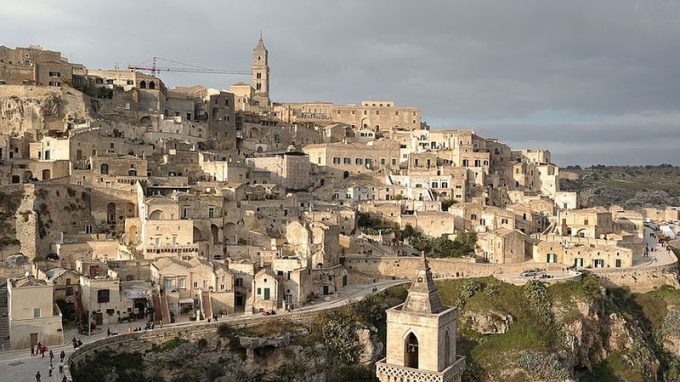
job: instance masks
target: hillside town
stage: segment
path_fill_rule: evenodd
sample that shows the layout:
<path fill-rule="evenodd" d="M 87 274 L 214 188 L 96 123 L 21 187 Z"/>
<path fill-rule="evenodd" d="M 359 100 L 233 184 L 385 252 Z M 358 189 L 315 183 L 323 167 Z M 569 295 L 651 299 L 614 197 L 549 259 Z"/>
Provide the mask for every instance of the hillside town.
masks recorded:
<path fill-rule="evenodd" d="M 58 347 L 95 334 L 127 332 L 142 328 L 289 313 L 338 299 L 352 286 L 376 285 L 382 280 L 415 280 L 405 303 L 388 311 L 387 357 L 376 364 L 380 381 L 420 381 L 418 374 L 436 375 L 447 381 L 460 380 L 466 358 L 456 355 L 454 310 L 440 303 L 433 280 L 491 276 L 519 286 L 532 279 L 552 283 L 578 279 L 585 269 L 607 284 L 645 291 L 668 284 L 678 288 L 677 259 L 666 244 L 680 234 L 680 207 L 625 209 L 617 205 L 582 208 L 578 192 L 560 190 L 560 168 L 546 148 L 512 147 L 494 138 L 480 136 L 470 129 L 432 130 L 417 106 L 401 106 L 388 99 L 374 99 L 346 105 L 325 101 L 279 101 L 270 87 L 270 56 L 261 34 L 253 50 L 250 79 L 217 89 L 198 86 L 169 88 L 156 72 L 132 69 L 94 69 L 66 60 L 61 53 L 36 46 L 13 48 L 0 46 L 0 281 L 0 351 L 32 351 L 41 346 Z"/>

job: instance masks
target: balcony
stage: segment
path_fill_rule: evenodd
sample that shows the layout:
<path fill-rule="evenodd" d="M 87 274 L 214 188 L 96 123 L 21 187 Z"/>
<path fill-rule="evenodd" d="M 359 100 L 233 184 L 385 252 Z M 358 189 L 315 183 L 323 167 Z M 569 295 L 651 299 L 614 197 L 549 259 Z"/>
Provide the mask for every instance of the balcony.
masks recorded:
<path fill-rule="evenodd" d="M 457 356 L 456 360 L 452 365 L 440 372 L 431 371 L 411 368 L 402 366 L 387 364 L 385 358 L 376 362 L 376 373 L 378 378 L 383 381 L 418 382 L 446 382 L 459 381 L 464 371 L 466 365 L 464 356 Z"/>

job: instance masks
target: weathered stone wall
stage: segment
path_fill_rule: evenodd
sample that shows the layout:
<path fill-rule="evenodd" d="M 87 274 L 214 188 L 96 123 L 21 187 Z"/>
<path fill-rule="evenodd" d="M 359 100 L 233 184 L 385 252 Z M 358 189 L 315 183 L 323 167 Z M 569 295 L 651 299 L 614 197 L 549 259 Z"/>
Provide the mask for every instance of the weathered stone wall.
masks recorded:
<path fill-rule="evenodd" d="M 30 131 L 39 131 L 50 128 L 62 131 L 68 122 L 91 120 L 89 109 L 86 104 L 84 95 L 75 89 L 67 88 L 36 86 L 21 86 L 5 85 L 0 88 L 0 134 L 13 134 L 21 136 Z"/>

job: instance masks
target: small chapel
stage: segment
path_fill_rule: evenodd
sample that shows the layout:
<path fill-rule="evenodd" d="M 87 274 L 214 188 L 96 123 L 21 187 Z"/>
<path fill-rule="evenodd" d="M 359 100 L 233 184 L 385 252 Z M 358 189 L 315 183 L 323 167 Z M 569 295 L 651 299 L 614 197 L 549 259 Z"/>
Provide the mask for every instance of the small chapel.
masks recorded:
<path fill-rule="evenodd" d="M 460 382 L 465 366 L 465 357 L 456 355 L 456 308 L 443 306 L 438 295 L 427 259 L 423 255 L 421 264 L 416 274 L 404 303 L 387 310 L 387 336 L 386 357 L 376 363 L 376 375 L 381 382 Z"/>

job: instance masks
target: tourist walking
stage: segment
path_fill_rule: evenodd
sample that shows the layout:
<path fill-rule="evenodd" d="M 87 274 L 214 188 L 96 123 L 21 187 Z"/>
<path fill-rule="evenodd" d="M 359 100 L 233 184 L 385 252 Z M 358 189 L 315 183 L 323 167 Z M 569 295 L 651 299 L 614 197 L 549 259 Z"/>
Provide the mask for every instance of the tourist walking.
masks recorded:
<path fill-rule="evenodd" d="M 63 349 L 60 353 L 60 359 L 62 362 L 65 358 L 65 353 Z"/>
<path fill-rule="evenodd" d="M 41 375 L 39 371 L 38 371 L 35 376 L 36 380 L 36 382 L 41 382 Z"/>
<path fill-rule="evenodd" d="M 54 355 L 52 350 L 49 350 L 49 354 L 50 362 L 51 364 L 54 358 Z"/>
<path fill-rule="evenodd" d="M 51 362 L 48 370 L 48 377 L 52 377 L 53 368 L 53 364 L 52 366 Z"/>

